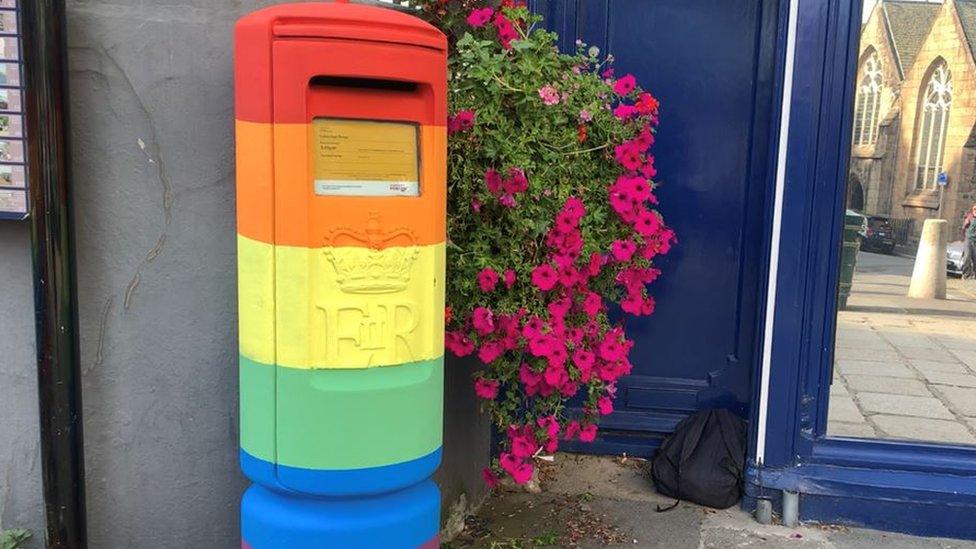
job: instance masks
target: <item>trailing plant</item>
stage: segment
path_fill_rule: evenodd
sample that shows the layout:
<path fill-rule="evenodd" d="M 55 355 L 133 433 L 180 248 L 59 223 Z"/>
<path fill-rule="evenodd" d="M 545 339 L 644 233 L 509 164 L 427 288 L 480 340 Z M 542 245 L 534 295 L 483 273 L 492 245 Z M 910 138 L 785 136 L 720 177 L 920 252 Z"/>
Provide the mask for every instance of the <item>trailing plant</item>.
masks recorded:
<path fill-rule="evenodd" d="M 633 344 L 624 331 L 623 317 L 650 315 L 656 304 L 645 288 L 661 274 L 651 263 L 677 240 L 656 209 L 654 156 L 650 153 L 658 122 L 658 100 L 637 85 L 634 75 L 615 75 L 611 58 L 602 58 L 597 48 L 578 42 L 574 54 L 560 54 L 556 35 L 538 27 L 540 18 L 510 0 L 497 5 L 481 0 L 422 0 L 417 3 L 425 17 L 450 37 L 448 226 L 447 347 L 456 356 L 476 355 L 485 366 L 476 373 L 475 392 L 484 400 L 495 424 L 506 433 L 498 459 L 483 473 L 488 484 L 495 485 L 503 471 L 522 484 L 532 477 L 537 454 L 555 452 L 561 439 L 595 440 L 599 416 L 611 414 L 618 380 L 632 370 L 627 356 Z"/>
<path fill-rule="evenodd" d="M 31 538 L 31 532 L 28 530 L 19 528 L 0 531 L 0 549 L 18 549 L 24 547 L 29 539 Z"/>

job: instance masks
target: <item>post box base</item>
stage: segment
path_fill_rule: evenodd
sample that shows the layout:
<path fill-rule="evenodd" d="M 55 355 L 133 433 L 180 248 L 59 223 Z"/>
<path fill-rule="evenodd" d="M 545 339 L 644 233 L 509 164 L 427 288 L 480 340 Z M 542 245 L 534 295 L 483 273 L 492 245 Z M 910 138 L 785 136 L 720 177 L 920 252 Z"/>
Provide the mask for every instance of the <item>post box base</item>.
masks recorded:
<path fill-rule="evenodd" d="M 256 485 L 249 488 L 243 496 L 241 507 L 242 548 L 251 549 L 349 549 L 382 547 L 386 549 L 437 549 L 438 543 L 440 494 L 436 484 L 429 479 L 400 491 L 378 496 L 357 498 L 312 498 L 296 493 L 281 493 Z"/>

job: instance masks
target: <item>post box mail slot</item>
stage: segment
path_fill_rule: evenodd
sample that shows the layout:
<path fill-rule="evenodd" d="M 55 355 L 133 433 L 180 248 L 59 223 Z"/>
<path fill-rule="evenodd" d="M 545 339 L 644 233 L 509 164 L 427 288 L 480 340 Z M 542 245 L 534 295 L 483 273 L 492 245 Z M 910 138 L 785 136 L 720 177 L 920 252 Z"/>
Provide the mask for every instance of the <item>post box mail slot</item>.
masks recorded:
<path fill-rule="evenodd" d="M 405 13 L 362 5 L 310 3 L 274 6 L 243 17 L 236 27 L 236 101 L 240 367 L 241 468 L 254 483 L 242 502 L 242 534 L 251 547 L 419 547 L 436 539 L 440 498 L 430 477 L 441 461 L 446 180 L 446 39 L 437 29 Z"/>

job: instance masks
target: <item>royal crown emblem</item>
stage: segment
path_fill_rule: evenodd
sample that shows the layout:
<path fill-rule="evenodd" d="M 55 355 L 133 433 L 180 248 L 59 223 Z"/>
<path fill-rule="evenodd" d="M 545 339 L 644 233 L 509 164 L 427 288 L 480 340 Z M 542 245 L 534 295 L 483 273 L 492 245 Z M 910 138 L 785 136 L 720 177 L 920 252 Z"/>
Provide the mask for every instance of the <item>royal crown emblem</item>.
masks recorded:
<path fill-rule="evenodd" d="M 342 228 L 334 229 L 327 237 L 325 254 L 335 268 L 340 289 L 345 293 L 364 294 L 375 294 L 394 293 L 404 290 L 409 283 L 412 267 L 419 253 L 416 247 L 417 239 L 411 230 L 402 226 L 389 231 L 382 228 L 379 214 L 371 211 L 365 230 Z"/>

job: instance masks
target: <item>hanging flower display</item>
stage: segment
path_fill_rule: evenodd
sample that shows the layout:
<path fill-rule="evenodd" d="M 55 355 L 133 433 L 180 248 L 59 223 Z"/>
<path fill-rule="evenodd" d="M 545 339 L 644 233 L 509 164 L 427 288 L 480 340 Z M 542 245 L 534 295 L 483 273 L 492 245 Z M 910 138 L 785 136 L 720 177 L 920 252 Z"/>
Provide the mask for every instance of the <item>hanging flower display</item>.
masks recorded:
<path fill-rule="evenodd" d="M 449 93 L 451 116 L 449 122 L 447 349 L 457 356 L 474 355 L 484 366 L 475 373 L 475 395 L 483 399 L 497 428 L 505 434 L 498 456 L 483 476 L 493 486 L 504 473 L 520 484 L 532 478 L 536 455 L 557 451 L 561 440 L 594 441 L 599 417 L 612 413 L 617 382 L 632 369 L 627 355 L 633 346 L 624 329 L 624 318 L 653 314 L 655 303 L 647 288 L 661 273 L 652 263 L 677 241 L 656 209 L 653 147 L 658 120 L 659 102 L 629 74 L 615 77 L 610 58 L 601 58 L 599 50 L 577 41 L 575 54 L 559 54 L 556 35 L 537 27 L 539 18 L 514 1 L 422 0 L 416 3 L 426 18 L 449 35 L 451 46 Z"/>

